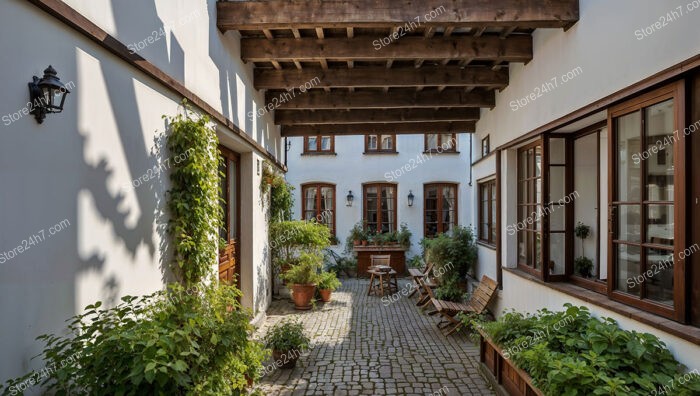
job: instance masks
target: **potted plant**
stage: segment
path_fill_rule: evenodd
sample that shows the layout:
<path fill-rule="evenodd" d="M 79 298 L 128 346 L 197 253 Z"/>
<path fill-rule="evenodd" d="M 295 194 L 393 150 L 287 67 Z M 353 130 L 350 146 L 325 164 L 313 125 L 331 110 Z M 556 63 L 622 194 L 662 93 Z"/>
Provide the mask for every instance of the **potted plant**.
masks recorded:
<path fill-rule="evenodd" d="M 310 340 L 304 331 L 303 325 L 299 322 L 285 320 L 275 325 L 267 331 L 263 339 L 265 346 L 272 350 L 273 357 L 276 362 L 281 362 L 279 367 L 285 369 L 294 368 L 301 352 L 309 346 Z"/>
<path fill-rule="evenodd" d="M 314 296 L 316 288 L 316 283 L 318 279 L 317 273 L 320 268 L 324 258 L 319 253 L 303 253 L 299 255 L 298 263 L 288 269 L 283 275 L 283 277 L 292 291 L 292 297 L 296 309 L 301 310 L 307 310 L 311 309 L 311 301 Z"/>
<path fill-rule="evenodd" d="M 412 234 L 405 223 L 402 223 L 399 231 L 396 236 L 398 244 L 405 248 L 407 250 L 409 250 L 411 246 L 411 242 Z"/>
<path fill-rule="evenodd" d="M 331 302 L 331 295 L 333 291 L 337 290 L 342 284 L 337 278 L 336 274 L 333 272 L 322 272 L 318 278 L 318 287 L 320 296 L 322 302 Z"/>
<path fill-rule="evenodd" d="M 360 245 L 362 240 L 365 239 L 365 233 L 360 223 L 356 223 L 351 229 L 349 233 L 348 240 L 348 245 L 350 240 L 354 246 L 356 246 Z"/>
<path fill-rule="evenodd" d="M 576 237 L 581 239 L 582 255 L 574 260 L 575 270 L 579 275 L 587 278 L 591 276 L 591 271 L 593 267 L 593 263 L 591 259 L 587 258 L 585 255 L 585 251 L 584 247 L 585 239 L 589 236 L 591 232 L 591 228 L 581 222 L 577 222 L 577 224 L 574 230 L 574 233 Z"/>

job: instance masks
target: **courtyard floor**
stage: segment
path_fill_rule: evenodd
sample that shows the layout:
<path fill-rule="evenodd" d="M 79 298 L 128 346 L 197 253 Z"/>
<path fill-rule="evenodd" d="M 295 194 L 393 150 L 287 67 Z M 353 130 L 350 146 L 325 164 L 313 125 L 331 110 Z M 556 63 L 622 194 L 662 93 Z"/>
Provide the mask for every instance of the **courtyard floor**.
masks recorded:
<path fill-rule="evenodd" d="M 478 371 L 478 348 L 462 332 L 445 338 L 436 327 L 438 319 L 423 312 L 415 305 L 416 297 L 409 298 L 399 292 L 397 301 L 390 302 L 389 297 L 366 296 L 368 280 L 344 279 L 342 288 L 333 293 L 333 301 L 325 304 L 320 303 L 311 311 L 295 311 L 289 298 L 275 299 L 267 313 L 267 318 L 256 334 L 256 338 L 262 337 L 267 328 L 286 318 L 300 319 L 312 341 L 312 347 L 300 358 L 295 369 L 279 369 L 268 365 L 268 372 L 257 387 L 266 395 L 495 395 Z M 409 288 L 408 278 L 399 281 L 400 291 Z"/>

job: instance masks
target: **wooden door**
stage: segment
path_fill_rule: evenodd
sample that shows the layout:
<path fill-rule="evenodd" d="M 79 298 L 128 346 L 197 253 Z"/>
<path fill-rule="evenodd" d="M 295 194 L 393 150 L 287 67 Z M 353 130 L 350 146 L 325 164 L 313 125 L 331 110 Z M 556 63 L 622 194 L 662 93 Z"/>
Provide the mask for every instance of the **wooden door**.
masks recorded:
<path fill-rule="evenodd" d="M 700 160 L 700 136 L 697 131 L 689 136 L 689 142 L 691 154 L 688 161 L 688 169 L 690 169 L 690 194 L 688 206 L 691 210 L 689 229 L 691 238 L 689 245 L 700 244 Z M 695 326 L 700 326 L 700 254 L 693 254 L 689 257 L 690 263 L 689 286 L 689 302 L 690 322 Z M 691 120 L 700 120 L 700 73 L 697 73 L 693 80 L 692 89 L 692 113 Z"/>
<path fill-rule="evenodd" d="M 222 162 L 220 167 L 222 198 L 221 202 L 224 215 L 224 225 L 220 232 L 220 236 L 223 240 L 227 241 L 220 253 L 219 260 L 219 279 L 223 282 L 230 284 L 234 284 L 240 288 L 240 265 L 237 265 L 239 261 L 240 253 L 238 246 L 238 240 L 240 233 L 240 166 L 238 154 L 220 145 L 220 149 L 222 156 Z"/>

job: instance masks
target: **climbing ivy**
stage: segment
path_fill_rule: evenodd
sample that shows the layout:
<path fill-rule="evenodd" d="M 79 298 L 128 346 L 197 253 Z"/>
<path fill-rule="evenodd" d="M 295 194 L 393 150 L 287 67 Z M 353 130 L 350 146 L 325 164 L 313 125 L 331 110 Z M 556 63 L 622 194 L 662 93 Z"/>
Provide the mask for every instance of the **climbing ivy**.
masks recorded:
<path fill-rule="evenodd" d="M 181 160 L 171 162 L 172 168 L 170 175 L 171 187 L 168 193 L 168 207 L 170 211 L 169 230 L 174 249 L 174 255 L 172 269 L 180 282 L 186 285 L 197 284 L 211 274 L 213 264 L 216 263 L 219 243 L 218 233 L 223 223 L 223 210 L 220 204 L 221 190 L 219 175 L 220 156 L 218 149 L 218 139 L 214 129 L 208 125 L 210 120 L 205 116 L 195 119 L 190 118 L 188 104 L 184 103 L 185 115 L 179 114 L 175 118 L 163 117 L 168 121 L 170 132 L 167 139 L 167 146 L 171 156 Z"/>
<path fill-rule="evenodd" d="M 280 172 L 275 170 L 269 162 L 265 161 L 263 164 L 263 172 L 260 189 L 264 197 L 269 191 L 270 197 L 270 223 L 274 223 L 291 220 L 294 201 L 293 195 L 294 187 L 286 181 L 284 175 Z"/>

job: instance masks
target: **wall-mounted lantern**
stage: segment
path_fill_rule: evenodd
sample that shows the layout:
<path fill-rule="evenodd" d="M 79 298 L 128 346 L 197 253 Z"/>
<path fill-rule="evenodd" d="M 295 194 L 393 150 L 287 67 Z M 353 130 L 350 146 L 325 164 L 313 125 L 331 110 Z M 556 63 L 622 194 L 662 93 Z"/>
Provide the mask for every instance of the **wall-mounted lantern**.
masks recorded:
<path fill-rule="evenodd" d="M 414 199 L 415 197 L 411 190 L 409 190 L 409 194 L 407 198 L 408 200 L 408 206 L 411 207 L 412 207 L 414 203 Z"/>
<path fill-rule="evenodd" d="M 351 207 L 354 200 L 354 196 L 351 190 L 350 190 L 347 195 L 346 198 L 346 205 L 347 207 Z"/>
<path fill-rule="evenodd" d="M 44 72 L 44 76 L 40 80 L 37 76 L 33 76 L 33 81 L 28 83 L 32 109 L 31 114 L 34 114 L 36 121 L 41 124 L 45 118 L 47 114 L 62 112 L 67 94 L 70 92 L 57 76 L 56 70 L 50 65 Z"/>

